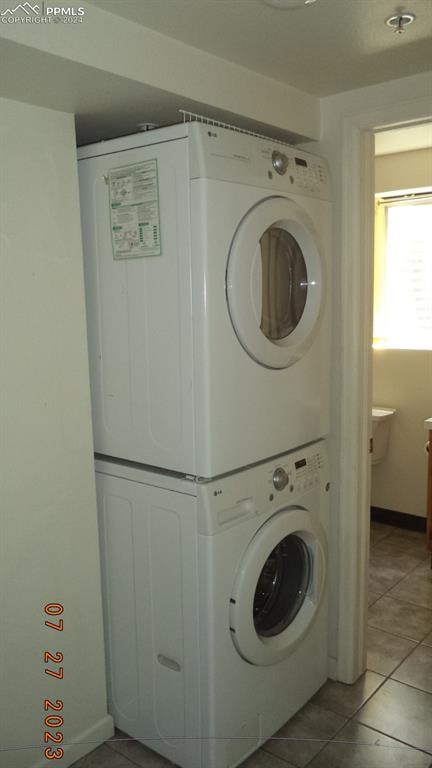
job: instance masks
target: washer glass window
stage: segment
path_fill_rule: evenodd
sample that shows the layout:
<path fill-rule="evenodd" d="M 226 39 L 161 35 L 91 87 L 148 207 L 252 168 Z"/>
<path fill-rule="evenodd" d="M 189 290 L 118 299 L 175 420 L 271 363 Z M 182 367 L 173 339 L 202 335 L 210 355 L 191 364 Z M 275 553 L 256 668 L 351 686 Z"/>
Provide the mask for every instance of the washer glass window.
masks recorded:
<path fill-rule="evenodd" d="M 264 637 L 272 637 L 279 634 L 285 630 L 298 614 L 307 595 L 311 580 L 312 572 L 311 556 L 308 547 L 302 538 L 295 534 L 290 534 L 281 541 L 272 551 L 266 561 L 259 577 L 254 596 L 253 608 L 254 626 L 258 635 Z"/>
<path fill-rule="evenodd" d="M 300 247 L 296 239 L 286 230 L 276 226 L 271 226 L 264 233 L 260 239 L 262 278 L 262 304 L 260 328 L 266 337 L 271 341 L 276 341 L 287 338 L 297 326 L 303 314 L 307 299 L 308 280 L 306 264 Z"/>

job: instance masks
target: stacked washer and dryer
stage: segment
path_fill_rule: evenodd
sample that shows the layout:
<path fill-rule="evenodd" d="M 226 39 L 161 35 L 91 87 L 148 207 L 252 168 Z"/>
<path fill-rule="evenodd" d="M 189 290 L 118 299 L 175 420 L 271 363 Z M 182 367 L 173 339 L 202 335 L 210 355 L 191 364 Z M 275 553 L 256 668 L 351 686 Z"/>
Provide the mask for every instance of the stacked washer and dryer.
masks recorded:
<path fill-rule="evenodd" d="M 324 439 L 329 427 L 329 302 L 326 282 L 330 258 L 331 210 L 327 165 L 320 158 L 280 143 L 200 123 L 187 123 L 80 148 L 79 164 L 86 285 L 88 333 L 101 547 L 109 706 L 117 726 L 183 768 L 234 768 L 274 734 L 326 680 L 328 619 L 326 573 L 329 522 L 327 453 Z"/>

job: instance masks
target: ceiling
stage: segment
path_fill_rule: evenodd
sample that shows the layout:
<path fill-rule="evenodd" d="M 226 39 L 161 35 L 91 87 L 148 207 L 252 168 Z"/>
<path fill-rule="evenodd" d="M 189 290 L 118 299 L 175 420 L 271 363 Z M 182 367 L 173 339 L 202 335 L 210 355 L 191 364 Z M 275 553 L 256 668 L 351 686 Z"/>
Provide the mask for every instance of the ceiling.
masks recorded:
<path fill-rule="evenodd" d="M 428 122 L 404 127 L 380 131 L 375 134 L 375 155 L 382 155 L 391 154 L 427 148 L 432 148 L 432 122 Z"/>
<path fill-rule="evenodd" d="M 314 4 L 290 10 L 281 10 L 270 7 L 261 0 L 89 0 L 96 6 L 188 44 L 318 96 L 323 96 L 419 73 L 431 69 L 432 31 L 432 0 L 407 0 L 406 4 L 393 0 L 317 0 Z M 402 9 L 414 13 L 418 19 L 402 34 L 397 36 L 384 22 L 387 17 Z"/>
<path fill-rule="evenodd" d="M 65 58 L 56 58 L 53 66 L 53 56 L 45 51 L 36 50 L 2 39 L 0 43 L 0 60 L 8 61 L 8 70 L 13 73 L 13 77 L 0 79 L 0 96 L 11 99 L 75 114 L 77 141 L 80 145 L 136 132 L 138 123 L 148 122 L 164 125 L 176 123 L 180 121 L 179 108 L 195 113 L 203 113 L 203 104 L 186 97 L 175 95 L 158 88 Z M 218 121 L 239 125 L 243 128 L 295 144 L 306 141 L 305 137 L 277 127 L 214 107 L 205 107 L 205 114 Z M 31 86 L 29 89 L 29 63 L 30 59 L 32 75 Z"/>

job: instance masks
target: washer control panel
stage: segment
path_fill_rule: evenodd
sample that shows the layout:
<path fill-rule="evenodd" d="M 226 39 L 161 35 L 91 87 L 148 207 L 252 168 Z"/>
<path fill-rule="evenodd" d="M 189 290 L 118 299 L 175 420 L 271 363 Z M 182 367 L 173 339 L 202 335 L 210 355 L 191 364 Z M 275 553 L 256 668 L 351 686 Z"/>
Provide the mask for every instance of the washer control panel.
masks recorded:
<path fill-rule="evenodd" d="M 294 461 L 294 465 L 293 469 L 292 478 L 293 491 L 302 492 L 309 490 L 320 482 L 321 472 L 323 465 L 323 460 L 320 451 L 314 451 Z"/>
<path fill-rule="evenodd" d="M 197 496 L 201 499 L 199 520 L 199 533 L 214 534 L 224 529 L 272 512 L 287 506 L 302 503 L 308 504 L 309 493 L 319 495 L 326 492 L 329 486 L 327 452 L 326 443 L 322 440 L 269 461 L 208 481 L 196 482 Z"/>
<path fill-rule="evenodd" d="M 281 461 L 271 469 L 268 475 L 268 485 L 279 492 L 276 498 L 280 501 L 280 492 L 285 491 L 284 498 L 308 491 L 317 486 L 322 479 L 322 471 L 324 467 L 324 460 L 322 448 L 315 445 L 282 457 Z"/>

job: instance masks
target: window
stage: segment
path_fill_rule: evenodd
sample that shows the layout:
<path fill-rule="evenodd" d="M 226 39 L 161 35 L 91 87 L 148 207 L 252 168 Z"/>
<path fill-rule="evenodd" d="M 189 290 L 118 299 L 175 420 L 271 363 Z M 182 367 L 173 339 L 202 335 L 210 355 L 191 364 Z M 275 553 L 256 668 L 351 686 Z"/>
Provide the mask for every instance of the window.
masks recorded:
<path fill-rule="evenodd" d="M 262 637 L 273 637 L 284 631 L 292 622 L 299 612 L 307 596 L 312 574 L 312 565 L 310 552 L 308 547 L 301 537 L 295 534 L 289 534 L 271 552 L 264 565 L 258 581 L 254 597 L 253 607 L 254 625 L 258 635 Z"/>
<path fill-rule="evenodd" d="M 307 297 L 308 280 L 306 266 L 300 246 L 292 235 L 285 230 L 272 225 L 262 236 L 260 240 L 262 268 L 262 296 L 261 329 L 267 338 L 272 341 L 277 341 L 287 337 L 297 326 L 303 314 Z"/>
<path fill-rule="evenodd" d="M 376 197 L 374 314 L 374 347 L 406 349 L 432 349 L 432 191 L 426 193 L 389 197 Z"/>

